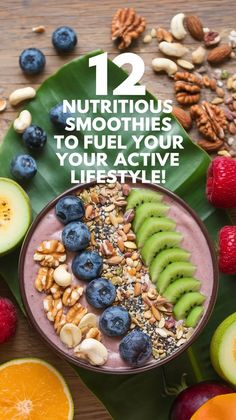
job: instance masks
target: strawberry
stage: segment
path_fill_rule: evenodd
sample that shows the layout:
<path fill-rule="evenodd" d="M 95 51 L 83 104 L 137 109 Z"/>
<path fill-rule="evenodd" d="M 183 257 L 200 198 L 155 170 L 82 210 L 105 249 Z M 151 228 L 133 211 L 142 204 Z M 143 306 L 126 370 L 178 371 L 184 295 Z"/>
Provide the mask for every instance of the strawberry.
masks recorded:
<path fill-rule="evenodd" d="M 225 226 L 220 230 L 219 235 L 219 267 L 220 271 L 226 274 L 236 274 L 236 226 Z"/>
<path fill-rule="evenodd" d="M 3 343 L 7 341 L 15 334 L 17 322 L 17 314 L 16 309 L 14 305 L 9 299 L 0 297 L 0 343 Z"/>
<path fill-rule="evenodd" d="M 219 208 L 231 208 L 236 207 L 236 161 L 229 157 L 216 157 L 211 163 L 208 169 L 206 189 L 206 194 L 208 199 L 210 203 Z"/>

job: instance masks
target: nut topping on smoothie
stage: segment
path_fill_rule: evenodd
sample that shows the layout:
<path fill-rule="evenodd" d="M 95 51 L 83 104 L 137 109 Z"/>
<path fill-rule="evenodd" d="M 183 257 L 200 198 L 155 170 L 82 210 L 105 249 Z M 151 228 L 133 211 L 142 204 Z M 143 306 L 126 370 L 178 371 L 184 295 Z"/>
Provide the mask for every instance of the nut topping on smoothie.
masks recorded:
<path fill-rule="evenodd" d="M 184 237 L 183 233 L 175 231 L 177 222 L 170 215 L 171 203 L 165 201 L 163 195 L 150 189 L 132 189 L 126 184 L 122 186 L 118 183 L 113 184 L 97 185 L 84 190 L 76 196 L 65 196 L 56 204 L 55 214 L 61 225 L 62 244 L 60 240 L 50 239 L 42 242 L 34 255 L 34 260 L 41 265 L 35 283 L 36 290 L 47 294 L 43 301 L 44 310 L 49 321 L 53 322 L 56 333 L 69 352 L 93 365 L 104 365 L 112 357 L 111 342 L 116 340 L 118 346 L 116 351 L 124 364 L 135 367 L 150 363 L 152 359 L 160 360 L 172 354 L 189 339 L 204 311 L 203 302 L 205 298 L 200 292 L 201 282 L 193 276 L 197 267 L 190 261 L 191 253 L 181 245 Z M 67 258 L 68 264 L 63 264 Z"/>

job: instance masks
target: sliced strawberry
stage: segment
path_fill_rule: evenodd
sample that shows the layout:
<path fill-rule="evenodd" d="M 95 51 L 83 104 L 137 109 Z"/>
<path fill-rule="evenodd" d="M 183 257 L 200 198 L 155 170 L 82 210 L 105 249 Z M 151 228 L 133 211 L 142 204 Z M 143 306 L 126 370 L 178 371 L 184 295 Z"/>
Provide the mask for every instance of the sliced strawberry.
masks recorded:
<path fill-rule="evenodd" d="M 220 271 L 226 274 L 236 274 L 236 226 L 225 226 L 220 230 L 219 235 L 219 267 Z"/>
<path fill-rule="evenodd" d="M 236 207 L 236 162 L 234 159 L 227 157 L 216 157 L 211 163 L 208 169 L 206 189 L 206 194 L 208 199 L 210 203 L 219 208 L 231 208 Z"/>

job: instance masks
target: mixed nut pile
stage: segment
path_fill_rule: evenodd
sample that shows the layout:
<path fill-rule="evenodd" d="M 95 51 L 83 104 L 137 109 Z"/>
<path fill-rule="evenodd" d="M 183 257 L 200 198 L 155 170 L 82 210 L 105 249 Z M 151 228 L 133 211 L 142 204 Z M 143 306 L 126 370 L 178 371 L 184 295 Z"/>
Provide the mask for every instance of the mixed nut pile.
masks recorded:
<path fill-rule="evenodd" d="M 159 294 L 155 286 L 150 280 L 149 271 L 142 261 L 136 242 L 136 236 L 132 229 L 132 223 L 135 213 L 134 209 L 126 209 L 128 195 L 130 191 L 130 186 L 126 184 L 122 185 L 118 183 L 98 185 L 82 191 L 78 196 L 84 207 L 84 225 L 90 230 L 90 240 L 83 243 L 84 250 L 75 255 L 70 269 L 66 261 L 73 246 L 71 239 L 71 229 L 69 239 L 65 240 L 66 236 L 64 232 L 77 222 L 69 222 L 64 219 L 66 225 L 62 232 L 62 240 L 50 239 L 43 241 L 38 247 L 34 255 L 34 261 L 40 264 L 35 282 L 35 288 L 46 295 L 43 299 L 43 307 L 48 320 L 53 323 L 55 332 L 69 349 L 74 349 L 75 356 L 95 365 L 102 365 L 106 363 L 109 357 L 109 348 L 106 348 L 106 335 L 122 337 L 119 348 L 121 357 L 132 366 L 138 366 L 143 364 L 152 356 L 158 360 L 170 355 L 188 340 L 192 334 L 194 329 L 185 325 L 183 320 L 177 321 L 173 315 L 173 305 L 165 298 Z M 128 338 L 131 333 L 142 334 L 147 341 L 145 345 L 148 351 L 143 360 L 128 359 L 122 346 L 122 341 Z M 115 325 L 111 327 L 107 324 L 106 313 L 120 308 L 125 311 L 124 315 L 128 317 L 126 326 Z M 98 268 L 82 266 L 75 261 L 85 253 L 92 253 L 96 258 L 96 264 L 102 261 L 102 265 Z M 115 311 L 112 315 L 112 322 L 120 316 Z M 101 312 L 88 310 L 87 303 Z M 60 218 L 63 213 L 56 208 L 56 215 Z M 102 293 L 98 296 L 97 291 L 102 282 Z M 80 242 L 82 236 L 80 227 Z M 112 299 L 113 287 L 115 292 Z"/>
<path fill-rule="evenodd" d="M 156 38 L 158 42 L 158 47 L 163 56 L 153 59 L 152 65 L 155 72 L 165 72 L 174 82 L 173 89 L 175 93 L 176 102 L 182 107 L 174 106 L 173 113 L 186 130 L 190 130 L 194 122 L 201 136 L 197 141 L 200 146 L 209 153 L 216 152 L 221 155 L 236 157 L 236 73 L 232 74 L 224 69 L 220 69 L 215 67 L 230 59 L 235 59 L 236 37 L 236 31 L 231 31 L 228 35 L 228 39 L 221 43 L 221 33 L 205 28 L 197 15 L 186 16 L 182 13 L 178 13 L 171 19 L 169 31 L 162 27 L 154 28 L 142 39 L 146 45 Z M 134 9 L 119 9 L 112 19 L 112 39 L 120 41 L 118 49 L 126 49 L 145 29 L 145 20 L 135 14 Z M 188 32 L 193 39 L 201 43 L 192 52 L 182 43 Z M 200 102 L 202 96 L 204 101 Z"/>

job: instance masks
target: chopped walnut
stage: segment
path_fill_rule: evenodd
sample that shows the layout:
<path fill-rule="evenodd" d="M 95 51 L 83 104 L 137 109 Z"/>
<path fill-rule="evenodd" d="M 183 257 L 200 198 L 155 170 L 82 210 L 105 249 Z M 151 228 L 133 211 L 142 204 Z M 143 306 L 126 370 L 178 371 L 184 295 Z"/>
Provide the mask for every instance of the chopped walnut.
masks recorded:
<path fill-rule="evenodd" d="M 54 322 L 54 328 L 57 334 L 59 334 L 62 328 L 66 323 L 66 316 L 63 312 L 63 309 L 62 309 L 57 312 Z"/>
<path fill-rule="evenodd" d="M 54 281 L 53 279 L 53 275 L 54 269 L 52 268 L 44 267 L 40 267 L 35 281 L 35 288 L 40 292 L 44 291 L 48 291 L 52 286 Z"/>
<path fill-rule="evenodd" d="M 94 328 L 90 328 L 88 332 L 86 333 L 86 337 L 84 338 L 91 338 L 95 339 L 99 341 L 101 341 L 101 334 L 100 330 L 96 327 L 92 327 Z"/>
<path fill-rule="evenodd" d="M 43 241 L 39 246 L 37 249 L 36 253 L 34 255 L 34 261 L 35 261 L 39 262 L 41 266 L 46 267 L 57 267 L 60 263 L 65 262 L 66 258 L 66 254 L 65 249 L 63 245 L 60 241 L 56 240 L 52 239 L 54 240 Z"/>
<path fill-rule="evenodd" d="M 195 105 L 191 107 L 191 116 L 196 122 L 199 132 L 203 134 L 206 138 L 213 142 L 224 139 L 225 135 L 225 131 L 226 131 L 228 127 L 228 123 L 223 110 L 216 105 L 211 104 L 205 101 L 200 105 Z"/>
<path fill-rule="evenodd" d="M 112 33 L 112 41 L 120 40 L 118 47 L 120 49 L 126 49 L 130 45 L 133 40 L 137 38 L 142 34 L 145 29 L 146 25 L 146 21 L 144 17 L 138 16 L 133 8 L 121 8 L 123 9 L 118 9 L 114 16 L 113 16 L 111 33 Z"/>
<path fill-rule="evenodd" d="M 62 303 L 61 299 L 53 299 L 52 295 L 48 295 L 48 296 L 44 298 L 43 303 L 44 310 L 46 314 L 48 319 L 53 322 L 54 321 L 57 314 L 62 308 Z"/>
<path fill-rule="evenodd" d="M 71 287 L 67 287 L 64 292 L 63 295 L 62 299 L 63 305 L 68 306 L 73 306 L 79 300 L 82 295 L 84 290 L 83 287 L 79 286 L 69 286 Z"/>
<path fill-rule="evenodd" d="M 57 299 L 62 297 L 64 290 L 64 288 L 63 288 L 56 283 L 54 282 L 51 288 L 50 287 L 50 292 L 55 300 L 56 299 Z"/>
<path fill-rule="evenodd" d="M 70 308 L 66 316 L 66 321 L 70 323 L 74 323 L 74 324 L 78 325 L 80 321 L 87 312 L 87 308 L 83 307 L 80 303 L 76 303 L 75 305 Z"/>

